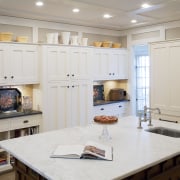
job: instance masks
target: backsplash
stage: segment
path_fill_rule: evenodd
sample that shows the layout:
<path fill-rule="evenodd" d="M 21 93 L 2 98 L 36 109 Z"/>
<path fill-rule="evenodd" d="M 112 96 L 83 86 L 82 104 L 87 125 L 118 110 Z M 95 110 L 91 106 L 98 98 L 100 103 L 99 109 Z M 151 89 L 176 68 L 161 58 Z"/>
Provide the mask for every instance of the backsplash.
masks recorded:
<path fill-rule="evenodd" d="M 127 92 L 126 99 L 129 99 L 127 88 L 128 84 L 127 86 L 128 83 L 127 80 L 112 80 L 108 81 L 95 81 L 94 84 L 95 87 L 99 87 L 99 89 L 102 85 L 103 89 L 103 100 L 109 101 L 110 99 L 109 94 L 111 89 L 116 88 L 120 88 L 126 91 Z M 97 96 L 97 92 L 94 93 L 93 91 L 93 99 L 96 100 L 97 100 L 98 97 L 95 96 Z"/>

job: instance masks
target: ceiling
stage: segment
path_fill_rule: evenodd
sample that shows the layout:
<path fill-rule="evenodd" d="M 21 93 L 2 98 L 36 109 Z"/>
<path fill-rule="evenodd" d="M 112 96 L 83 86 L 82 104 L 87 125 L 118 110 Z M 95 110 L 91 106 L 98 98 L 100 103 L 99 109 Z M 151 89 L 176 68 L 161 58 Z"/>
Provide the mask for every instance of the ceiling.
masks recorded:
<path fill-rule="evenodd" d="M 39 7 L 35 6 L 35 0 L 0 0 L 0 15 L 28 18 L 33 19 L 50 21 L 62 23 L 73 24 L 87 26 L 117 30 L 123 30 L 131 28 L 161 23 L 177 20 L 180 20 L 180 0 L 43 0 L 45 6 Z M 108 13 L 114 17 L 109 19 L 105 19 L 101 16 L 106 13 Z M 149 8 L 141 8 L 141 3 L 148 3 L 152 6 Z M 72 10 L 74 8 L 79 8 L 81 12 L 77 13 L 73 13 Z M 138 22 L 133 24 L 130 21 L 135 18 Z"/>

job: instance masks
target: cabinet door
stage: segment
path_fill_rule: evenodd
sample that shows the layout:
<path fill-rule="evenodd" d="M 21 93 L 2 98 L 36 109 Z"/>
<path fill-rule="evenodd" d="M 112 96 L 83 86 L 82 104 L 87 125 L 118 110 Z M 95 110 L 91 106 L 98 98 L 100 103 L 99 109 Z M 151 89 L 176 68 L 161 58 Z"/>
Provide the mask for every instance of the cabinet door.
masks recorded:
<path fill-rule="evenodd" d="M 65 47 L 51 46 L 46 47 L 48 48 L 44 48 L 43 55 L 44 58 L 42 59 L 46 59 L 44 63 L 45 63 L 44 68 L 47 69 L 47 74 L 46 74 L 45 75 L 46 78 L 47 76 L 48 82 L 54 81 L 65 80 L 69 79 L 71 74 L 70 75 L 69 60 L 69 47 Z M 46 72 L 45 70 L 45 74 Z"/>
<path fill-rule="evenodd" d="M 170 80 L 169 81 L 168 88 L 169 86 L 169 98 L 168 107 L 171 111 L 178 112 L 178 115 L 180 115 L 180 83 L 178 83 L 178 79 L 180 76 L 180 69 L 179 71 L 180 63 L 180 42 L 174 42 L 173 44 L 169 46 L 169 50 L 168 67 L 168 75 Z"/>
<path fill-rule="evenodd" d="M 38 69 L 38 63 L 37 46 L 31 45 L 22 45 L 12 44 L 10 45 L 9 46 L 9 53 L 8 63 L 6 66 L 5 72 L 9 72 L 8 75 L 8 76 L 10 80 L 9 84 L 32 84 L 37 83 L 39 82 Z"/>
<path fill-rule="evenodd" d="M 72 100 L 71 105 L 72 103 L 72 109 L 71 111 L 73 116 L 72 117 L 73 126 L 77 126 L 78 125 L 83 126 L 88 124 L 91 123 L 92 119 L 92 114 L 93 100 L 93 96 L 92 91 L 93 93 L 92 84 L 90 81 L 82 80 L 80 81 L 72 82 Z"/>
<path fill-rule="evenodd" d="M 110 56 L 110 51 L 109 49 L 103 50 L 105 49 L 95 49 L 94 52 L 93 58 L 91 62 L 92 64 L 91 63 L 92 69 L 92 74 L 94 78 L 94 80 L 104 80 L 109 79 L 109 64 L 108 64 Z"/>
<path fill-rule="evenodd" d="M 82 125 L 86 125 L 91 122 L 92 112 L 92 83 L 91 83 L 87 81 L 60 81 L 62 82 L 54 83 L 50 83 L 48 84 L 48 88 L 46 93 L 46 97 L 44 101 L 44 113 L 43 123 L 44 121 L 43 129 L 46 131 L 64 128 L 66 127 L 70 127 Z"/>
<path fill-rule="evenodd" d="M 169 79 L 169 74 L 170 74 L 168 66 L 169 66 L 168 59 L 169 54 L 168 52 L 168 48 L 165 44 L 161 44 L 159 45 L 155 45 L 151 47 L 151 106 L 160 108 L 161 109 L 167 109 L 168 107 L 167 108 L 169 93 L 169 89 L 168 91 L 169 83 L 168 85 Z"/>
<path fill-rule="evenodd" d="M 8 48 L 7 45 L 0 44 L 0 85 L 4 85 L 8 79 L 7 80 L 8 76 L 5 71 L 5 63 L 6 63 L 8 59 L 8 54 L 9 56 L 8 52 Z"/>
<path fill-rule="evenodd" d="M 179 52 L 180 50 L 180 43 L 179 41 L 175 41 L 173 42 L 166 42 L 158 44 L 155 44 L 151 46 L 151 58 L 152 62 L 151 73 L 151 105 L 154 107 L 159 107 L 161 110 L 162 114 L 172 115 L 176 116 L 180 116 L 180 97 L 179 93 L 180 89 L 180 86 L 176 79 L 180 76 L 179 65 L 180 67 L 180 60 L 179 62 L 180 56 Z"/>
<path fill-rule="evenodd" d="M 121 50 L 118 55 L 118 66 L 117 64 L 118 68 L 118 79 L 128 79 L 128 54 L 126 50 Z M 117 56 L 117 53 L 116 54 Z"/>
<path fill-rule="evenodd" d="M 119 60 L 120 61 L 121 54 L 120 56 L 121 52 L 120 54 L 119 50 L 113 50 L 112 49 L 111 54 L 109 62 L 109 75 L 110 79 L 117 79 L 121 78 L 119 76 L 119 68 L 123 68 L 118 64 L 120 64 Z"/>
<path fill-rule="evenodd" d="M 89 48 L 85 48 L 73 47 L 75 48 L 71 48 L 70 53 L 70 63 L 69 61 L 70 68 L 70 72 L 71 78 L 72 80 L 76 80 L 81 79 L 81 80 L 85 79 L 89 79 L 90 77 L 90 63 L 89 65 L 91 58 L 92 54 L 92 50 Z"/>
<path fill-rule="evenodd" d="M 23 63 L 22 67 L 23 71 L 23 81 L 24 83 L 22 84 L 32 84 L 39 83 L 40 79 L 39 78 L 39 63 L 38 54 L 38 50 L 36 45 L 23 45 Z"/>
<path fill-rule="evenodd" d="M 49 131 L 66 127 L 66 113 L 69 117 L 70 114 L 67 113 L 66 101 L 69 97 L 69 93 L 68 88 L 67 89 L 68 84 L 64 84 L 62 87 L 59 83 L 49 83 L 47 86 L 47 88 L 44 93 L 45 97 L 44 96 L 43 119 L 43 131 Z"/>
<path fill-rule="evenodd" d="M 60 100 L 59 98 L 60 104 L 60 110 L 59 114 L 60 118 L 61 119 L 65 120 L 65 127 L 69 127 L 80 126 L 86 125 L 90 123 L 92 114 L 92 85 L 90 82 L 86 81 L 73 81 L 68 84 L 62 83 L 61 82 L 60 89 L 61 87 Z"/>

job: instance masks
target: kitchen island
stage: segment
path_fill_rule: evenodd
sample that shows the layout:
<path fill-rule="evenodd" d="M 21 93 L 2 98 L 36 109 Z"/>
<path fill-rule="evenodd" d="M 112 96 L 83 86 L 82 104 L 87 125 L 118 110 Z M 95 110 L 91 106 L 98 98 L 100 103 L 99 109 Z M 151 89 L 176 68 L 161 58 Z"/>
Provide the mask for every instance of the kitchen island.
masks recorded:
<path fill-rule="evenodd" d="M 180 177 L 178 173 L 180 169 L 180 138 L 175 138 L 156 134 L 145 131 L 148 127 L 146 122 L 142 123 L 143 129 L 137 129 L 138 123 L 138 118 L 131 116 L 119 119 L 118 123 L 113 125 L 108 125 L 108 129 L 112 139 L 107 141 L 99 139 L 102 130 L 102 126 L 94 123 L 85 127 L 77 127 L 42 133 L 30 136 L 6 140 L 0 142 L 0 146 L 13 155 L 16 160 L 16 165 L 15 169 L 17 169 L 16 178 L 20 177 L 24 170 L 24 177 L 30 172 L 32 179 L 66 180 L 100 180 L 123 179 L 146 179 L 150 178 L 155 179 L 163 173 L 169 172 L 169 170 L 174 170 L 169 174 L 178 174 L 175 176 Z M 74 159 L 50 158 L 50 156 L 53 151 L 58 145 L 69 144 L 84 144 L 89 140 L 98 142 L 113 146 L 113 161 L 94 160 L 82 159 Z M 180 130 L 180 124 L 158 121 L 160 120 L 152 120 L 154 127 L 160 126 Z"/>

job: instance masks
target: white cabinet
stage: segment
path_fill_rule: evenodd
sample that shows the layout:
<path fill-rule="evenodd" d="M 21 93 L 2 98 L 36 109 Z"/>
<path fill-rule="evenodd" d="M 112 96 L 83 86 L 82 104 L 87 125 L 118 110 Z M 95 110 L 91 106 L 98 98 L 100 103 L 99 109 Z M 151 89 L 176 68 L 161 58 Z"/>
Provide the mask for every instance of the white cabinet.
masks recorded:
<path fill-rule="evenodd" d="M 42 51 L 43 61 L 47 61 L 46 62 L 43 67 L 46 71 L 45 77 L 46 76 L 48 80 L 48 82 L 52 82 L 62 80 L 70 80 L 85 79 L 89 79 L 90 75 L 90 67 L 89 63 L 91 59 L 92 55 L 92 49 L 90 48 L 84 48 L 60 46 L 44 46 Z"/>
<path fill-rule="evenodd" d="M 92 80 L 90 80 L 90 68 L 89 63 L 91 59 L 92 53 L 92 48 L 71 47 L 63 46 L 42 46 L 43 82 L 42 86 L 43 98 L 43 130 L 46 131 L 68 127 L 87 125 L 91 121 L 93 102 L 93 91 Z"/>
<path fill-rule="evenodd" d="M 130 102 L 128 101 L 123 101 L 121 102 L 117 102 L 115 103 L 102 105 L 94 106 L 93 114 L 94 116 L 101 115 L 115 116 L 120 117 L 124 117 L 130 115 Z"/>
<path fill-rule="evenodd" d="M 38 66 L 39 68 L 38 59 L 38 55 L 37 46 L 35 45 L 14 44 L 7 43 L 1 43 L 0 46 L 0 61 L 1 65 L 0 70 L 0 85 L 8 85 L 29 84 L 34 84 L 39 83 L 39 71 Z"/>
<path fill-rule="evenodd" d="M 92 75 L 94 80 L 105 80 L 109 78 L 110 77 L 109 72 L 109 65 L 108 67 L 109 63 L 110 55 L 110 50 L 108 49 L 105 50 L 101 48 L 97 49 L 99 48 L 95 49 L 94 48 L 93 57 L 93 58 L 91 62 L 92 71 Z"/>
<path fill-rule="evenodd" d="M 120 50 L 115 49 L 111 51 L 111 56 L 109 64 L 109 66 L 111 69 L 110 71 L 112 75 L 114 73 L 113 79 L 128 79 L 128 54 L 127 50 L 124 49 Z"/>
<path fill-rule="evenodd" d="M 8 139 L 17 137 L 27 135 L 35 134 L 39 132 L 40 127 L 42 119 L 42 115 L 40 114 L 35 114 L 37 115 L 32 115 L 17 117 L 10 118 L 4 119 L 0 119 L 0 141 L 2 140 L 6 140 Z M 7 153 L 4 149 L 0 148 L 0 172 L 6 171 L 7 170 L 12 169 L 12 167 L 10 163 L 11 161 L 10 154 Z"/>
<path fill-rule="evenodd" d="M 44 122 L 43 126 L 43 130 L 46 131 L 68 127 L 78 126 L 82 126 L 86 125 L 90 123 L 92 118 L 92 113 L 91 109 L 92 105 L 92 83 L 88 81 L 79 80 L 77 81 L 68 81 L 53 83 L 48 83 L 47 88 L 45 103 L 44 115 L 43 122 Z"/>
<path fill-rule="evenodd" d="M 151 45 L 151 106 L 154 107 L 159 107 L 161 110 L 162 114 L 172 115 L 176 116 L 180 116 L 180 84 L 178 81 L 179 76 L 180 78 L 180 73 L 179 69 L 180 65 L 180 41 L 166 41 L 168 42 L 155 43 Z"/>
<path fill-rule="evenodd" d="M 112 49 L 96 48 L 94 49 L 93 58 L 91 62 L 92 70 L 92 75 L 94 80 L 107 80 L 124 79 L 128 79 L 128 55 L 127 50 L 123 49 Z"/>

